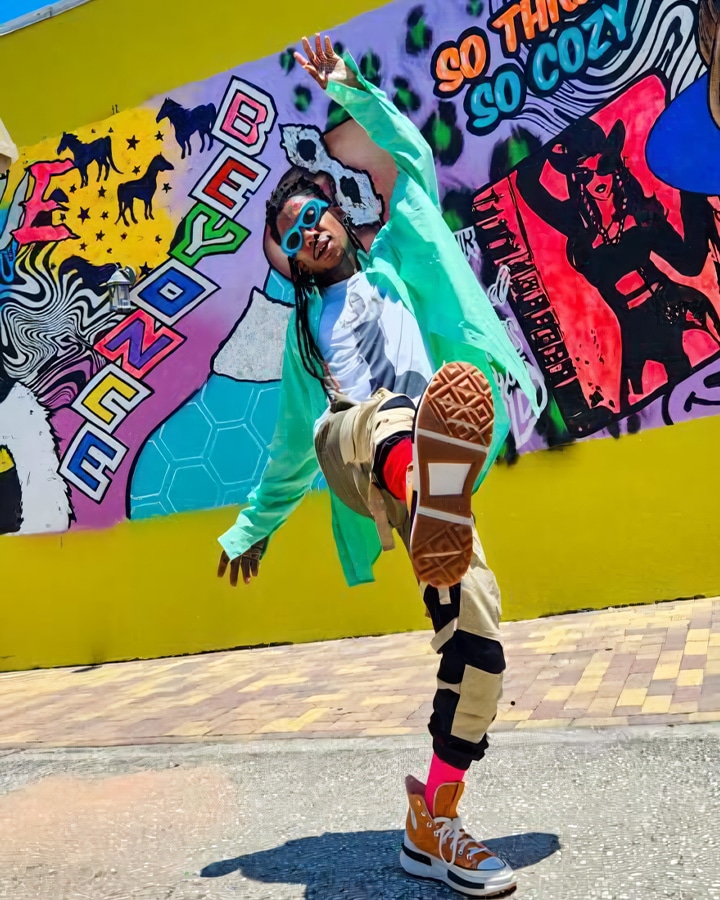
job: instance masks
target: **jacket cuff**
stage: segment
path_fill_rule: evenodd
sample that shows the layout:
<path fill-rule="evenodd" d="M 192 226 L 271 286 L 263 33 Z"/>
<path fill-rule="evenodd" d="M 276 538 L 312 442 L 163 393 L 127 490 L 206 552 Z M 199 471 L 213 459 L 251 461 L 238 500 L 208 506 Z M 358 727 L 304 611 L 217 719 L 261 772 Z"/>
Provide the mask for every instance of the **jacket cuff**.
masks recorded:
<path fill-rule="evenodd" d="M 325 92 L 343 107 L 347 104 L 364 100 L 366 96 L 371 95 L 375 89 L 362 75 L 353 57 L 348 52 L 344 52 L 342 57 L 345 63 L 348 67 L 356 76 L 358 83 L 358 87 L 353 87 L 343 84 L 337 82 L 329 81 Z"/>
<path fill-rule="evenodd" d="M 248 538 L 245 530 L 240 523 L 236 523 L 217 539 L 223 549 L 231 560 L 242 555 L 253 544 L 248 542 Z"/>

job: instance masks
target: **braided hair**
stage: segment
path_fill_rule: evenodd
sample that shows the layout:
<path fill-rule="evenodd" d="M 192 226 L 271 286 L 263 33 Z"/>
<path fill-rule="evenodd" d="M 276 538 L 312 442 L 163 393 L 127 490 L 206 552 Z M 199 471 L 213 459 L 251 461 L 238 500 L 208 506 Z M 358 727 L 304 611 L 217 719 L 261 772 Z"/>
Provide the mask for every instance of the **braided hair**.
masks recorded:
<path fill-rule="evenodd" d="M 612 183 L 613 219 L 618 225 L 617 235 L 611 237 L 608 229 L 603 227 L 599 205 L 582 182 L 574 178 L 568 179 L 568 190 L 578 218 L 578 231 L 568 242 L 568 259 L 575 268 L 583 268 L 597 236 L 602 236 L 604 243 L 619 244 L 623 236 L 628 217 L 633 217 L 639 225 L 646 226 L 665 216 L 664 208 L 655 195 L 646 196 L 640 182 L 628 167 L 620 154 L 615 155 L 609 154 L 606 160 L 606 166 L 611 167 Z"/>
<path fill-rule="evenodd" d="M 297 341 L 303 365 L 308 374 L 324 383 L 325 379 L 325 362 L 310 327 L 309 318 L 309 299 L 318 286 L 313 274 L 302 271 L 295 258 L 290 257 L 289 262 L 291 278 L 294 288 L 296 312 L 295 324 Z M 279 214 L 290 199 L 297 197 L 317 198 L 325 202 L 331 207 L 336 206 L 319 185 L 312 181 L 304 175 L 291 171 L 280 182 L 271 195 L 266 205 L 266 223 L 274 240 L 279 244 L 281 239 L 277 223 Z M 357 251 L 365 251 L 347 216 L 343 216 L 342 223 L 353 247 Z"/>

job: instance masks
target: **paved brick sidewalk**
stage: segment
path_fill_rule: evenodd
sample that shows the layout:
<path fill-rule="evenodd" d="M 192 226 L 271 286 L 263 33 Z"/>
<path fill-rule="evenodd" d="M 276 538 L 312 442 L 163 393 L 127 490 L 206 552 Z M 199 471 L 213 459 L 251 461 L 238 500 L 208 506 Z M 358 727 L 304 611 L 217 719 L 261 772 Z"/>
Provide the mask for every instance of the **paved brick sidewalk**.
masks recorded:
<path fill-rule="evenodd" d="M 252 740 L 283 737 L 381 736 L 424 732 L 430 712 L 437 658 L 428 645 L 429 632 L 219 653 L 172 659 L 121 663 L 95 667 L 0 674 L 0 748 L 35 743 L 63 746 L 133 744 L 172 740 Z M 720 721 L 720 600 L 701 599 L 566 615 L 503 625 L 508 669 L 496 730 Z"/>

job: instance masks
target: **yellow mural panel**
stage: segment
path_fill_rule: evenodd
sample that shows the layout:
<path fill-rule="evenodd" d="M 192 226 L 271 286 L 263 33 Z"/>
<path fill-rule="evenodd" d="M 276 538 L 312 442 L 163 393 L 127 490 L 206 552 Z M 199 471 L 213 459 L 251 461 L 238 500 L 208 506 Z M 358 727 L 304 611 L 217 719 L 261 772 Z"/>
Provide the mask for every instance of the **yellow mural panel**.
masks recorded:
<path fill-rule="evenodd" d="M 27 167 L 40 160 L 70 160 L 74 165 L 66 173 L 54 174 L 42 200 L 55 193 L 55 207 L 47 224 L 67 227 L 69 234 L 68 239 L 61 241 L 53 255 L 56 265 L 78 253 L 95 266 L 117 261 L 146 273 L 164 259 L 176 227 L 168 211 L 168 196 L 173 188 L 173 164 L 163 156 L 164 141 L 173 139 L 168 121 L 157 123 L 151 110 L 140 107 L 119 113 L 97 124 L 79 127 L 73 132 L 63 132 L 59 139 L 49 139 L 21 150 L 19 163 L 12 167 L 5 193 L 5 203 L 11 198 L 20 184 Z M 143 187 L 151 188 L 152 206 L 146 206 L 142 199 Z"/>

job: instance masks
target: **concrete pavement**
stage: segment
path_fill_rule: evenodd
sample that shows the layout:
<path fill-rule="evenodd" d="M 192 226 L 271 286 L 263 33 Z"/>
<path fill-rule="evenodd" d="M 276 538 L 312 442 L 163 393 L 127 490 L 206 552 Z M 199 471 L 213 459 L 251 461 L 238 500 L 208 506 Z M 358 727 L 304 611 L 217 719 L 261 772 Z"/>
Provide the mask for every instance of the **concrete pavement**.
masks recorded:
<path fill-rule="evenodd" d="M 211 742 L 100 749 L 16 751 L 0 759 L 0 896 L 21 900 L 227 900 L 450 900 L 459 896 L 441 885 L 407 878 L 396 862 L 406 809 L 401 783 L 406 772 L 423 772 L 428 756 L 425 737 L 412 735 L 376 739 L 308 740 L 215 744 Z M 462 807 L 468 827 L 517 868 L 519 881 L 518 900 L 693 900 L 720 897 L 720 778 L 718 768 L 720 729 L 715 725 L 511 732 L 496 736 L 486 761 L 471 770 Z"/>

